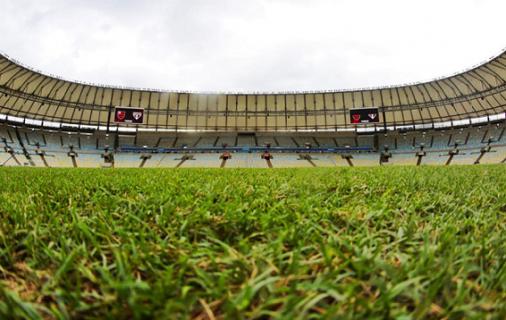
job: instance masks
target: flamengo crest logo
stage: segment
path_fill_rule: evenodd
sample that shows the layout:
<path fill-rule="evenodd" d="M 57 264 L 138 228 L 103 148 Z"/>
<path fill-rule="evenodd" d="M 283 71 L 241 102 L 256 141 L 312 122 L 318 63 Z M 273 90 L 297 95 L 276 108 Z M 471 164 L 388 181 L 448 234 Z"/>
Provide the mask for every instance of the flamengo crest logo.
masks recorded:
<path fill-rule="evenodd" d="M 353 121 L 354 123 L 358 123 L 360 121 L 361 115 L 359 114 L 353 114 L 352 117 L 353 117 Z"/>
<path fill-rule="evenodd" d="M 126 116 L 126 112 L 124 111 L 117 111 L 116 116 L 119 121 L 123 121 L 124 120 Z"/>

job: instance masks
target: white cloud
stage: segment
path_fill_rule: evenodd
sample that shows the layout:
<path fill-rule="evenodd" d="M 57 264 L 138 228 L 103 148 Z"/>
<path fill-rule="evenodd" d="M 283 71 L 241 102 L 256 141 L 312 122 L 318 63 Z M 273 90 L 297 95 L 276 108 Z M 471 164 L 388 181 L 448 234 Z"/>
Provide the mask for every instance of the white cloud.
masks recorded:
<path fill-rule="evenodd" d="M 505 46 L 503 16 L 506 11 L 506 2 L 498 0 L 426 0 L 422 1 L 390 0 L 312 0 L 252 0 L 248 1 L 216 0 L 130 1 L 0 0 L 0 32 L 2 39 L 0 50 L 35 68 L 71 79 L 107 84 L 182 90 L 257 91 L 334 89 L 388 85 L 429 79 L 453 73 L 478 63 L 497 53 Z"/>

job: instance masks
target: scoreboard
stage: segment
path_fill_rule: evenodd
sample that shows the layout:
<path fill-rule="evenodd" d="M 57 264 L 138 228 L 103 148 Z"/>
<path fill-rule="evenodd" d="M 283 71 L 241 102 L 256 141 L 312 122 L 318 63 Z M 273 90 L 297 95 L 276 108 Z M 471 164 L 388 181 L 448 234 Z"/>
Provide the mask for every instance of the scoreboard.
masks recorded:
<path fill-rule="evenodd" d="M 142 124 L 144 121 L 144 109 L 138 108 L 119 107 L 115 107 L 114 114 L 114 122 L 119 123 L 127 123 Z"/>
<path fill-rule="evenodd" d="M 379 112 L 378 108 L 361 108 L 359 109 L 351 109 L 350 112 L 350 120 L 351 124 L 373 123 L 377 123 L 380 121 L 379 118 Z"/>

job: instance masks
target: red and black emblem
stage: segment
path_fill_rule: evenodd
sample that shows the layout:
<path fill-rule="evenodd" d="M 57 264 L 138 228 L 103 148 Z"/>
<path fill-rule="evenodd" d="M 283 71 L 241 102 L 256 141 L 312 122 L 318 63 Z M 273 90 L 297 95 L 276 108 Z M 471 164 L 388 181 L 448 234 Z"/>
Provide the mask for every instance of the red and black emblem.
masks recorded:
<path fill-rule="evenodd" d="M 121 110 L 118 110 L 116 113 L 116 121 L 124 121 L 126 116 L 126 112 Z"/>

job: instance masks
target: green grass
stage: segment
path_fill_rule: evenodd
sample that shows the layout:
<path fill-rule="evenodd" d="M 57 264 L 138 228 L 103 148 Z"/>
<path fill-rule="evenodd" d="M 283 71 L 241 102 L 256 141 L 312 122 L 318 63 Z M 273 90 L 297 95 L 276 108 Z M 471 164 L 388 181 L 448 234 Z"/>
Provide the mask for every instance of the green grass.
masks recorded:
<path fill-rule="evenodd" d="M 370 319 L 469 318 L 506 318 L 506 166 L 470 166 L 466 167 L 421 167 L 320 169 L 228 170 L 199 169 L 189 170 L 127 169 L 103 170 L 6 168 L 0 169 L 0 318 L 222 318 L 366 318 Z"/>

